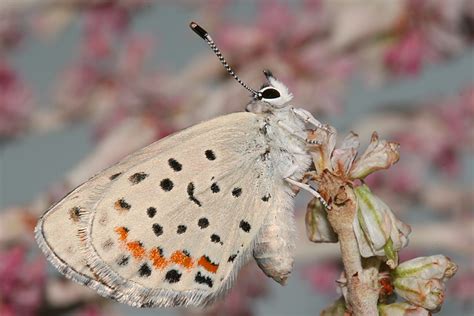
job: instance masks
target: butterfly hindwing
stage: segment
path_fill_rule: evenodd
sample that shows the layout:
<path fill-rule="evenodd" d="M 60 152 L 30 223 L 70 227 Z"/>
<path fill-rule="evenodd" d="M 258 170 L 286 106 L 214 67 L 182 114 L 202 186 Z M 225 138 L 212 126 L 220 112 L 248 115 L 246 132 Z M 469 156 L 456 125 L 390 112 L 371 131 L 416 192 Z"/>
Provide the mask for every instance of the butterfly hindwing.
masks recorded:
<path fill-rule="evenodd" d="M 67 277 L 77 282 L 97 289 L 99 293 L 105 296 L 113 296 L 113 289 L 97 279 L 88 266 L 85 257 L 79 249 L 81 248 L 81 243 L 77 235 L 79 226 L 80 217 L 84 210 L 84 206 L 78 205 L 78 201 L 86 199 L 87 184 L 84 184 L 72 192 L 64 199 L 55 205 L 44 214 L 38 223 L 35 232 L 35 236 L 38 244 L 48 259 L 57 269 Z"/>
<path fill-rule="evenodd" d="M 75 257 L 80 264 L 73 262 L 63 250 L 57 251 L 57 245 L 52 242 L 49 247 L 59 259 L 65 261 L 65 266 L 82 268 L 84 275 L 98 283 L 81 282 L 96 289 L 100 287 L 113 289 L 115 298 L 130 305 L 145 306 L 203 305 L 211 301 L 228 289 L 240 265 L 247 260 L 260 227 L 272 206 L 272 200 L 266 197 L 274 195 L 272 181 L 268 181 L 268 163 L 265 158 L 265 143 L 259 130 L 260 121 L 257 115 L 249 113 L 237 113 L 218 118 L 195 126 L 149 146 L 96 176 L 84 184 L 79 195 L 69 195 L 52 210 L 66 225 L 68 209 L 82 205 L 80 223 L 68 226 L 73 231 L 80 227 L 80 240 L 72 233 L 63 237 L 75 247 L 80 246 L 84 251 Z M 38 235 L 48 237 L 48 222 L 51 215 L 45 215 L 40 226 Z"/>
<path fill-rule="evenodd" d="M 38 244 L 47 257 L 57 269 L 67 277 L 77 282 L 93 288 L 97 290 L 99 294 L 108 297 L 113 297 L 116 295 L 113 289 L 97 278 L 97 275 L 91 270 L 81 249 L 82 243 L 78 236 L 79 223 L 84 212 L 95 202 L 94 196 L 99 196 L 102 191 L 116 178 L 122 173 L 118 171 L 131 166 L 149 158 L 152 153 L 148 147 L 132 154 L 126 159 L 127 164 L 119 163 L 103 171 L 78 187 L 71 192 L 64 198 L 45 212 L 39 220 L 35 230 L 35 237 Z"/>

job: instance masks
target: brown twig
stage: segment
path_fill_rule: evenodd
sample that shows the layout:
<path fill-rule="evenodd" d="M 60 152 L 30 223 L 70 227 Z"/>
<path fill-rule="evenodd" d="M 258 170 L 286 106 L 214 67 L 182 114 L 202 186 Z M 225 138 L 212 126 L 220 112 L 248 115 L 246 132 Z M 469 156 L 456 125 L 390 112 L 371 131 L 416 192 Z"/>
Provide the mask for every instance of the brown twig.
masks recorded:
<path fill-rule="evenodd" d="M 331 225 L 338 236 L 343 264 L 347 281 L 348 296 L 348 300 L 351 310 L 354 315 L 378 315 L 377 308 L 378 292 L 378 268 L 374 264 L 370 264 L 366 267 L 363 266 L 355 234 L 353 228 L 354 219 L 357 213 L 357 204 L 356 197 L 350 184 L 325 170 L 320 179 L 320 191 L 329 201 L 333 201 L 331 210 L 328 211 L 328 219 Z"/>

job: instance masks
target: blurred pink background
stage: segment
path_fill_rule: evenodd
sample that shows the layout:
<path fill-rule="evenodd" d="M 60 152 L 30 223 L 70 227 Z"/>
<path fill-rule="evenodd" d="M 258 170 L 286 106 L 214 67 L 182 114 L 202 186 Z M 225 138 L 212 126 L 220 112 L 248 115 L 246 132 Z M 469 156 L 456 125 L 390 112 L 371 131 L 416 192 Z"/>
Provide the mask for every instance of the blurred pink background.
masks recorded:
<path fill-rule="evenodd" d="M 292 104 L 310 110 L 319 120 L 335 126 L 342 136 L 351 130 L 367 142 L 375 129 L 381 137 L 401 143 L 401 159 L 393 168 L 369 177 L 368 183 L 413 230 L 408 247 L 401 252 L 402 259 L 444 253 L 459 264 L 459 272 L 450 282 L 441 315 L 472 315 L 474 311 L 474 189 L 474 2 L 469 0 L 365 0 L 248 1 L 44 0 L 7 0 L 0 2 L 0 315 L 200 315 L 202 311 L 191 309 L 136 309 L 105 299 L 59 275 L 38 251 L 32 233 L 36 220 L 49 206 L 92 175 L 130 153 L 175 131 L 222 114 L 243 110 L 249 99 L 246 91 L 230 78 L 207 46 L 187 26 L 192 19 L 206 27 L 238 75 L 252 87 L 258 88 L 264 79 L 262 70 L 268 68 L 290 88 L 295 97 Z M 304 234 L 304 211 L 310 196 L 302 194 L 297 199 L 296 219 L 300 235 L 298 242 L 295 270 L 287 287 L 281 287 L 263 275 L 253 262 L 243 269 L 234 288 L 226 299 L 207 310 L 207 315 L 316 315 L 338 297 L 335 281 L 341 270 L 337 245 L 310 243 Z"/>

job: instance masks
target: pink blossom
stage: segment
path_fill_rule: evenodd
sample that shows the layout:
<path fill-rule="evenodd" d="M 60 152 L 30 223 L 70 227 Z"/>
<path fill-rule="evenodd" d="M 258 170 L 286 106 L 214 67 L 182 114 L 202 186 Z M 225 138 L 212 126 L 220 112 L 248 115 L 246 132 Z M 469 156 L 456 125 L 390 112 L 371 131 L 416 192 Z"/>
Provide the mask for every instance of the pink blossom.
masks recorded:
<path fill-rule="evenodd" d="M 6 14 L 0 14 L 0 51 L 10 49 L 15 47 L 19 44 L 22 39 L 24 35 L 24 31 L 23 27 L 20 23 L 20 19 L 17 14 L 10 12 Z"/>
<path fill-rule="evenodd" d="M 322 10 L 323 0 L 305 0 L 304 3 L 304 5 L 305 9 L 312 10 Z"/>
<path fill-rule="evenodd" d="M 117 1 L 106 1 L 106 2 L 95 5 L 85 11 L 84 38 L 83 49 L 84 55 L 93 58 L 106 58 L 110 56 L 115 49 L 116 42 L 120 39 L 128 29 L 131 19 L 131 10 L 143 6 L 143 1 L 132 1 L 132 5 L 126 6 L 122 5 Z"/>
<path fill-rule="evenodd" d="M 45 279 L 45 267 L 43 258 L 38 258 L 32 261 L 26 259 L 27 252 L 25 248 L 20 246 L 4 251 L 0 253 L 0 297 L 2 298 L 0 302 L 0 310 L 6 314 L 13 312 L 12 315 L 34 315 L 42 302 Z"/>
<path fill-rule="evenodd" d="M 230 52 L 238 58 L 241 59 L 260 53 L 266 49 L 269 42 L 265 40 L 266 36 L 266 33 L 252 26 L 228 25 L 222 25 L 219 29 L 216 35 L 217 40 L 222 50 Z"/>
<path fill-rule="evenodd" d="M 268 38 L 272 38 L 274 40 L 279 38 L 284 37 L 290 34 L 290 29 L 288 26 L 293 24 L 296 18 L 296 16 L 285 3 L 274 0 L 259 2 L 259 16 L 257 19 L 257 27 L 267 33 Z"/>
<path fill-rule="evenodd" d="M 32 105 L 31 96 L 31 92 L 21 80 L 16 72 L 5 63 L 0 62 L 0 137 L 11 136 L 16 134 L 27 127 L 28 121 L 31 114 Z"/>
<path fill-rule="evenodd" d="M 471 86 L 464 89 L 459 96 L 450 98 L 433 109 L 433 111 L 446 126 L 446 133 L 449 134 L 449 138 L 458 140 L 454 144 L 460 144 L 469 140 L 469 131 L 473 128 L 474 114 L 474 86 Z"/>
<path fill-rule="evenodd" d="M 408 195 L 416 193 L 422 187 L 423 181 L 423 171 L 418 167 L 415 166 L 419 164 L 413 165 L 405 162 L 405 158 L 401 160 L 397 166 L 387 170 L 383 173 L 377 173 L 371 174 L 364 180 L 368 185 L 373 188 L 385 187 L 394 192 Z"/>
<path fill-rule="evenodd" d="M 74 315 L 77 316 L 92 316 L 111 315 L 108 313 L 104 313 L 102 310 L 102 308 L 96 305 L 89 304 L 80 308 Z"/>
<path fill-rule="evenodd" d="M 414 30 L 397 41 L 385 54 L 384 60 L 387 67 L 393 72 L 397 74 L 408 74 L 413 75 L 418 74 L 422 66 L 423 58 L 428 50 L 425 36 L 420 30 Z"/>
<path fill-rule="evenodd" d="M 457 299 L 472 303 L 472 300 L 474 296 L 474 271 L 469 271 L 459 275 L 453 279 L 452 283 L 449 288 L 449 292 Z"/>
<path fill-rule="evenodd" d="M 106 82 L 106 74 L 99 71 L 98 67 L 90 63 L 82 62 L 72 66 L 64 72 L 57 90 L 56 103 L 61 109 L 64 115 L 70 117 L 75 117 L 83 115 L 86 109 L 86 103 L 89 97 L 91 97 L 93 90 L 100 86 L 100 82 Z"/>
<path fill-rule="evenodd" d="M 118 67 L 119 71 L 122 75 L 130 80 L 130 77 L 137 77 L 142 75 L 143 67 L 145 62 L 147 61 L 151 54 L 153 44 L 153 40 L 150 36 L 146 36 L 134 35 L 129 38 L 125 43 L 121 53 L 118 57 Z"/>

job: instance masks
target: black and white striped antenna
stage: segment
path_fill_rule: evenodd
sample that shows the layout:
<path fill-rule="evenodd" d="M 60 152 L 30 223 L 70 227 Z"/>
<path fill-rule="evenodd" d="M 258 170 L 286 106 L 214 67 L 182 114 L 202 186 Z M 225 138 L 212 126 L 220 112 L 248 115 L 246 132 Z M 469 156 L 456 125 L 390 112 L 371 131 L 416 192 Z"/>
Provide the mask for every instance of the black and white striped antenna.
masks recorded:
<path fill-rule="evenodd" d="M 219 59 L 229 74 L 240 84 L 246 89 L 252 93 L 254 98 L 259 100 L 263 98 L 261 92 L 255 90 L 246 85 L 235 73 L 224 58 L 214 42 L 206 30 L 205 30 L 195 22 L 190 22 L 190 28 L 203 39 L 205 40 L 207 44 L 208 44 Z"/>

